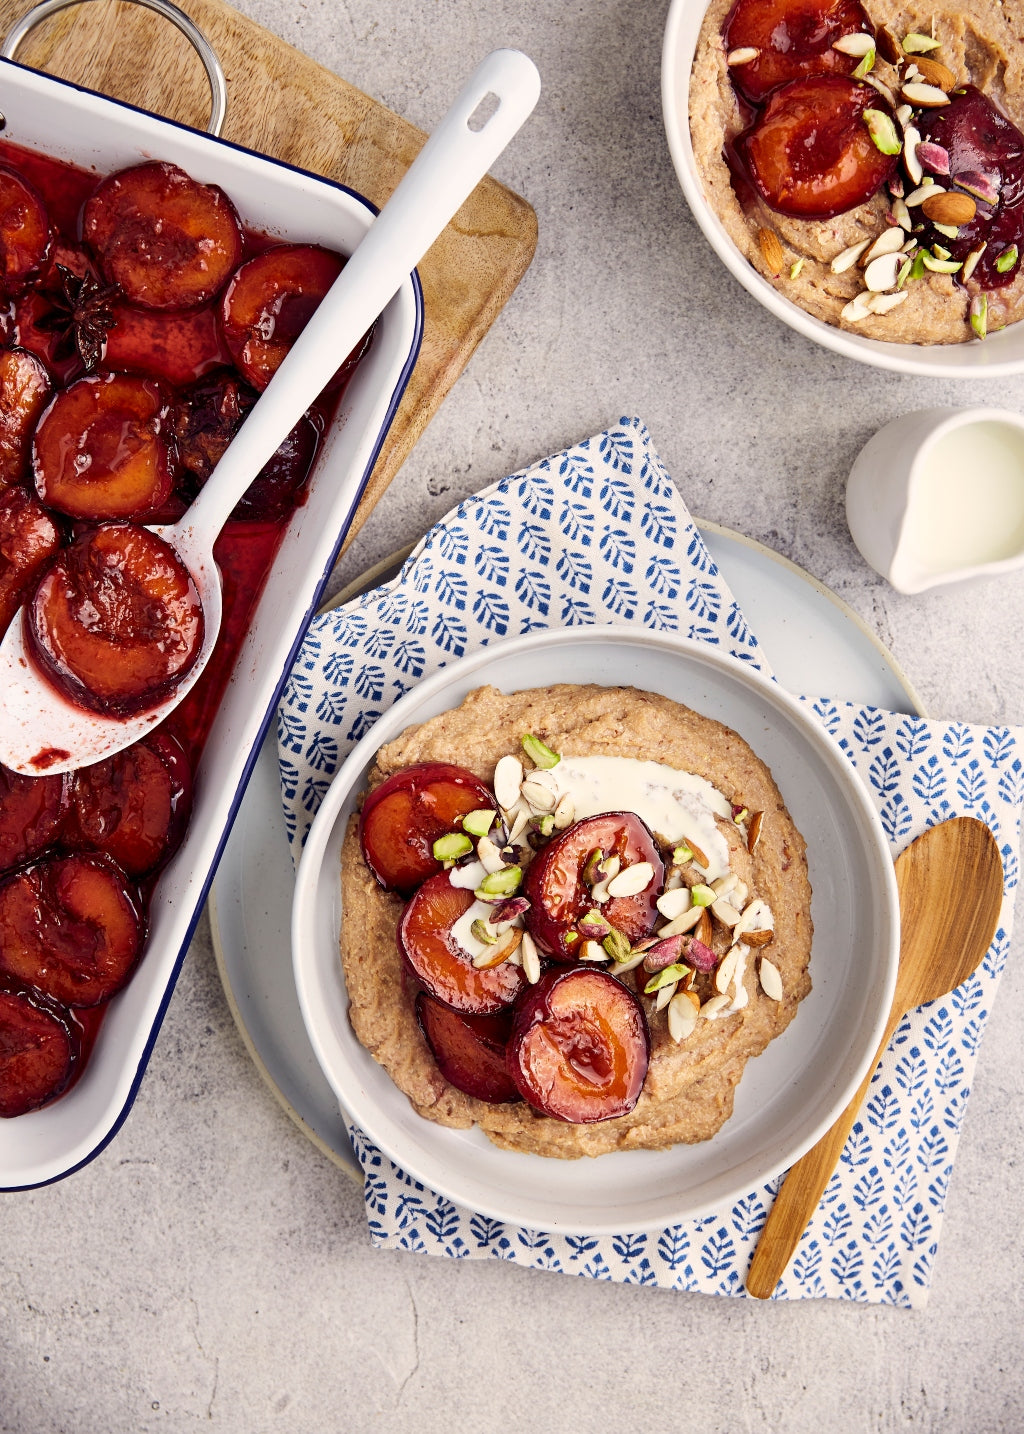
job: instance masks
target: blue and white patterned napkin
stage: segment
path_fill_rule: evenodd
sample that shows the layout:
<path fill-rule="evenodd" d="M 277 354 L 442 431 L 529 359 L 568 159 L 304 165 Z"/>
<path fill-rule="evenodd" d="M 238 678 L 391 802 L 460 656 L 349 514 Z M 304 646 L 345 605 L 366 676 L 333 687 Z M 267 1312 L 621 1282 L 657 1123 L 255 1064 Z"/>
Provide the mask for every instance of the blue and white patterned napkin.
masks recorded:
<path fill-rule="evenodd" d="M 463 502 L 429 533 L 392 582 L 314 621 L 293 670 L 279 713 L 279 753 L 286 822 L 296 858 L 321 798 L 349 749 L 399 696 L 432 671 L 488 642 L 554 626 L 632 622 L 705 640 L 768 672 L 768 663 L 638 420 L 622 423 Z M 999 929 L 980 970 L 955 992 L 904 1019 L 875 1078 L 862 1116 L 775 1298 L 831 1297 L 912 1306 L 925 1304 L 960 1129 L 977 1052 L 1009 946 L 1024 791 L 1024 730 L 945 723 L 806 697 L 861 774 L 875 801 L 894 854 L 928 826 L 960 813 L 981 818 L 992 828 L 1002 852 L 1006 885 Z M 523 1230 L 460 1208 L 404 1174 L 353 1126 L 350 1133 L 362 1170 L 370 1236 L 376 1245 L 454 1257 L 489 1257 L 588 1277 L 742 1296 L 748 1263 L 779 1181 L 753 1191 L 733 1208 L 659 1232 L 578 1237 Z"/>

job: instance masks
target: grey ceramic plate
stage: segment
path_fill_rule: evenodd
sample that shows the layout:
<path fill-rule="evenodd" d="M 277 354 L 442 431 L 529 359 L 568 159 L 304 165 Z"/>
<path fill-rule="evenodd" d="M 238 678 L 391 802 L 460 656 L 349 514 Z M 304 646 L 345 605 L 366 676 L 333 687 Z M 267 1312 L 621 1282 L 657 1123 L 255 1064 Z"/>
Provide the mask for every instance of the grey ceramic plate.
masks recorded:
<path fill-rule="evenodd" d="M 271 735 L 262 749 L 220 864 L 209 905 L 217 962 L 229 1003 L 251 1056 L 272 1091 L 301 1129 L 330 1159 L 361 1180 L 335 1098 L 316 1060 L 303 1023 L 292 976 L 290 925 L 294 879 L 279 797 L 275 742 Z M 742 607 L 782 685 L 790 691 L 870 703 L 892 710 L 922 712 L 921 702 L 892 657 L 848 606 L 804 571 L 772 551 L 733 532 L 699 520 L 705 542 Z M 407 555 L 404 551 L 369 570 L 336 597 L 336 604 L 389 579 Z"/>

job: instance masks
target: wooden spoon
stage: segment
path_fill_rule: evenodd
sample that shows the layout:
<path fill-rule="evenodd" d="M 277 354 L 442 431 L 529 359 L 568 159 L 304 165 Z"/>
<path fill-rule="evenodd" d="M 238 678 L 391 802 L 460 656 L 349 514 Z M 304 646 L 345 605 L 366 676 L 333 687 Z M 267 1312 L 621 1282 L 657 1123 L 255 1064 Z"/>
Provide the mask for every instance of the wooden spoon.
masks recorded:
<path fill-rule="evenodd" d="M 751 1295 L 763 1299 L 771 1296 L 825 1190 L 861 1108 L 877 1066 L 904 1014 L 955 989 L 978 967 L 990 945 L 997 925 L 1003 894 L 1003 873 L 999 849 L 987 825 L 972 817 L 950 819 L 927 830 L 900 854 L 894 863 L 900 902 L 901 938 L 896 988 L 886 1029 L 874 1059 L 858 1091 L 831 1129 L 789 1170 L 763 1228 L 748 1273 L 746 1287 Z"/>

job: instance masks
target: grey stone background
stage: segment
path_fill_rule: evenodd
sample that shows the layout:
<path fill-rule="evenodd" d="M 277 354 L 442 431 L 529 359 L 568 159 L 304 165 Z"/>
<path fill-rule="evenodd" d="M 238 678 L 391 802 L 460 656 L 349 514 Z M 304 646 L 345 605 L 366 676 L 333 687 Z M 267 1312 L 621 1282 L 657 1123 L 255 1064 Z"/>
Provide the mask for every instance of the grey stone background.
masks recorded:
<path fill-rule="evenodd" d="M 1021 1341 L 1022 1197 L 1021 938 L 1016 942 L 982 1051 L 953 1181 L 929 1307 L 922 1313 L 828 1303 L 766 1305 L 599 1284 L 493 1264 L 449 1263 L 369 1250 L 358 1190 L 301 1135 L 264 1086 L 231 1020 L 204 921 L 182 974 L 139 1097 L 122 1131 L 97 1160 L 68 1181 L 0 1202 L 0 1430 L 5 1434 L 108 1434 L 145 1430 L 300 1431 L 680 1430 L 755 1434 L 922 1430 L 973 1434 L 1024 1429 Z M 243 1 L 240 8 L 421 127 L 431 128 L 476 60 L 499 44 L 523 47 L 539 64 L 545 87 L 537 112 L 494 171 L 537 208 L 541 240 L 530 272 L 344 561 L 339 583 L 417 536 L 460 497 L 629 413 L 641 415 L 693 512 L 774 546 L 842 595 L 892 650 L 932 714 L 990 723 L 1022 720 L 1024 576 L 909 599 L 897 595 L 860 560 L 844 524 L 844 479 L 862 442 L 889 417 L 931 404 L 1023 406 L 1024 379 L 985 384 L 893 377 L 821 351 L 757 308 L 721 266 L 693 223 L 675 180 L 660 119 L 659 66 L 667 0 L 411 0 Z"/>

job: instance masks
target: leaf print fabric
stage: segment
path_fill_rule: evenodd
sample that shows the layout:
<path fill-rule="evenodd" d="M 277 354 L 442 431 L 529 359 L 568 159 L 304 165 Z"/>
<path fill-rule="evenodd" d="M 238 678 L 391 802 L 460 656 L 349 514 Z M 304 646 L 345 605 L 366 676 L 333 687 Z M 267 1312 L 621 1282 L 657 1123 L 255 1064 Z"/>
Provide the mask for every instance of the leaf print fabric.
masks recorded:
<path fill-rule="evenodd" d="M 767 661 L 638 419 L 623 419 L 620 424 L 461 503 L 426 536 L 393 582 L 315 620 L 296 661 L 279 713 L 278 743 L 286 826 L 296 860 L 320 801 L 349 749 L 397 699 L 423 677 L 489 642 L 550 627 L 630 622 L 707 641 L 770 674 Z M 926 1303 L 961 1125 L 984 1028 L 1009 950 L 1024 797 L 1024 730 L 932 721 L 812 696 L 803 699 L 856 768 L 875 803 L 894 855 L 927 827 L 957 814 L 978 817 L 992 828 L 1004 862 L 1004 899 L 998 931 L 980 970 L 957 990 L 907 1017 L 896 1032 L 834 1175 L 774 1298 L 831 1298 L 919 1307 Z M 742 1297 L 747 1266 L 778 1185 L 775 1179 L 726 1210 L 670 1229 L 597 1238 L 523 1230 L 460 1208 L 404 1174 L 354 1126 L 350 1136 L 362 1168 L 368 1229 L 375 1245 L 456 1258 L 492 1258 L 583 1277 Z"/>

